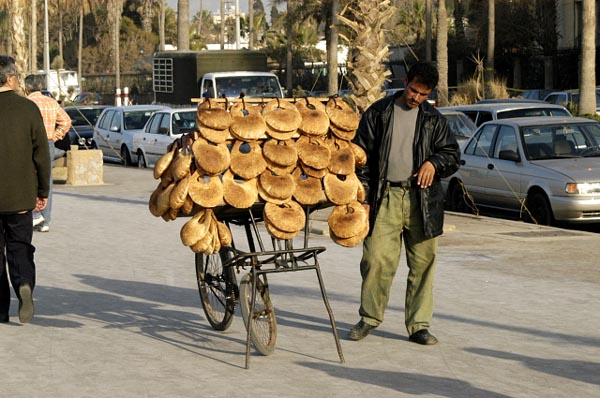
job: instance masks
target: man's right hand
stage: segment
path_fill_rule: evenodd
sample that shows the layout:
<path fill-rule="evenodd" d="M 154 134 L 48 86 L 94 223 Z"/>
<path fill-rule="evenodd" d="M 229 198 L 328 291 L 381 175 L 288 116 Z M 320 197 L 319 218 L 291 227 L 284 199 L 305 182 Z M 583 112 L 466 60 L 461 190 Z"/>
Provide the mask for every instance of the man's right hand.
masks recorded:
<path fill-rule="evenodd" d="M 36 206 L 34 210 L 39 212 L 40 211 L 41 211 L 46 207 L 48 200 L 47 198 L 38 198 L 40 197 L 36 198 Z"/>

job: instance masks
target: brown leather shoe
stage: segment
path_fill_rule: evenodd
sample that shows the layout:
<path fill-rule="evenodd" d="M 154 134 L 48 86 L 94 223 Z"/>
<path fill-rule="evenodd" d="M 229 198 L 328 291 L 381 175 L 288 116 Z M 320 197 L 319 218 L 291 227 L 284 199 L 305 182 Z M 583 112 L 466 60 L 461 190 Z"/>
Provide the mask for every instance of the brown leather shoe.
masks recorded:
<path fill-rule="evenodd" d="M 419 344 L 424 345 L 433 345 L 437 343 L 438 343 L 438 339 L 436 337 L 429 333 L 430 332 L 426 329 L 422 329 L 418 331 L 409 336 L 409 341 Z"/>
<path fill-rule="evenodd" d="M 349 339 L 356 341 L 361 340 L 369 334 L 371 330 L 376 328 L 376 326 L 369 325 L 362 320 L 360 320 L 357 324 L 352 327 L 348 335 Z"/>

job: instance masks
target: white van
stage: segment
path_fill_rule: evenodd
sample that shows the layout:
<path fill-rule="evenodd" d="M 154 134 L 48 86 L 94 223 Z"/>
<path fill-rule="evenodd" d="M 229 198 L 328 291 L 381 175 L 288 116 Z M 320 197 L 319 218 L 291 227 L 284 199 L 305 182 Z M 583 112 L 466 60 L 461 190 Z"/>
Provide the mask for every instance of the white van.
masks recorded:
<path fill-rule="evenodd" d="M 46 88 L 53 96 L 57 100 L 63 100 L 61 99 L 72 100 L 80 93 L 80 88 L 78 79 L 78 75 L 76 71 L 66 70 L 58 70 L 50 69 L 48 75 L 45 70 L 39 70 L 34 74 L 41 76 L 43 76 L 46 83 Z"/>

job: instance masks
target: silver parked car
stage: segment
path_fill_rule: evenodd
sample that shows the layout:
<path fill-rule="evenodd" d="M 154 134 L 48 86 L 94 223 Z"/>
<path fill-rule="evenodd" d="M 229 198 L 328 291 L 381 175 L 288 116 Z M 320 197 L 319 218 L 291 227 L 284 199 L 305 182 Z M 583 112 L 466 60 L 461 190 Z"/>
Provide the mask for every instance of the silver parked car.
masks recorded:
<path fill-rule="evenodd" d="M 477 126 L 489 121 L 494 120 L 520 117 L 541 116 L 571 116 L 570 112 L 563 106 L 541 102 L 523 102 L 511 101 L 513 102 L 489 103 L 477 104 L 454 106 L 439 108 L 441 110 L 449 110 L 460 111 L 469 116 Z"/>
<path fill-rule="evenodd" d="M 459 111 L 456 111 L 441 107 L 437 108 L 440 112 L 447 119 L 449 128 L 455 136 L 457 140 L 462 141 L 470 138 L 477 129 L 477 127 L 471 119 L 463 113 Z"/>
<path fill-rule="evenodd" d="M 551 226 L 556 222 L 581 223 L 600 223 L 600 122 L 582 118 L 535 117 L 499 120 L 483 124 L 463 148 L 461 156 L 461 167 L 456 173 L 442 181 L 446 194 L 447 208 L 456 211 L 468 211 L 473 205 L 510 211 L 518 214 L 525 220 Z"/>
<path fill-rule="evenodd" d="M 132 152 L 133 144 L 133 136 L 137 133 L 142 131 L 146 123 L 153 113 L 162 109 L 168 109 L 164 106 L 150 105 L 135 105 L 120 107 L 116 106 L 105 109 L 100 116 L 94 128 L 92 146 L 95 149 L 99 149 L 103 152 L 103 157 L 122 162 L 125 166 L 130 166 L 137 163 L 137 154 Z"/>
<path fill-rule="evenodd" d="M 167 152 L 167 147 L 176 139 L 180 137 L 185 133 L 193 132 L 196 127 L 196 120 L 197 108 L 192 107 L 188 108 L 178 108 L 161 110 L 154 113 L 147 122 L 142 132 L 135 134 L 133 138 L 133 151 L 137 156 L 137 161 L 138 167 L 142 168 L 154 165 L 158 159 Z"/>

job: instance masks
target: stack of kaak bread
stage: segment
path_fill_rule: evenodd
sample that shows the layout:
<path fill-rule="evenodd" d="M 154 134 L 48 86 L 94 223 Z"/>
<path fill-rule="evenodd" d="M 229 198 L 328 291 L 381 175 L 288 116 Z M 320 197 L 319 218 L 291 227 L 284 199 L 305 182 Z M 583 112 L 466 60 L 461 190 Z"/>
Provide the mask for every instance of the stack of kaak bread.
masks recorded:
<path fill-rule="evenodd" d="M 305 207 L 329 203 L 334 206 L 328 221 L 330 236 L 337 244 L 349 247 L 356 246 L 367 236 L 369 227 L 367 210 L 359 203 L 364 201 L 365 192 L 355 173 L 355 167 L 366 164 L 366 153 L 352 141 L 359 123 L 358 114 L 341 98 L 330 98 L 326 104 L 314 98 L 302 98 L 293 103 L 284 99 L 274 99 L 259 106 L 253 106 L 243 101 L 235 103 L 228 111 L 225 102 L 207 99 L 199 105 L 197 115 L 197 129 L 192 138 L 175 142 L 169 151 L 155 164 L 154 175 L 160 182 L 150 198 L 149 207 L 152 214 L 169 222 L 179 216 L 192 216 L 181 230 L 181 241 L 195 252 L 216 253 L 223 246 L 231 245 L 231 233 L 226 225 L 218 220 L 213 209 L 228 206 L 241 209 L 248 208 L 259 202 L 264 202 L 263 217 L 268 233 L 279 239 L 292 239 L 306 226 Z"/>

